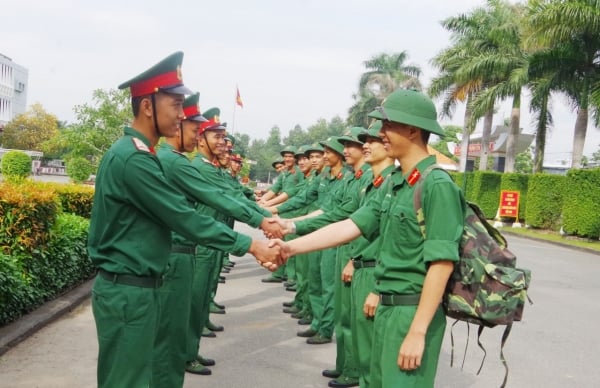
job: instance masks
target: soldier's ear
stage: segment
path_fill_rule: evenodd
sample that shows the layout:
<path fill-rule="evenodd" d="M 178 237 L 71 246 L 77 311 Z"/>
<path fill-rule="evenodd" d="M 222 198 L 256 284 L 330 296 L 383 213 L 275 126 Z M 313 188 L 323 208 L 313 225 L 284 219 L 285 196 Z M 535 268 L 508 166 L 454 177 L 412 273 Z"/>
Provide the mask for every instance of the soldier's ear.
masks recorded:
<path fill-rule="evenodd" d="M 151 98 L 149 96 L 143 98 L 140 103 L 140 114 L 141 114 L 146 117 L 151 118 L 152 118 L 153 115 Z"/>

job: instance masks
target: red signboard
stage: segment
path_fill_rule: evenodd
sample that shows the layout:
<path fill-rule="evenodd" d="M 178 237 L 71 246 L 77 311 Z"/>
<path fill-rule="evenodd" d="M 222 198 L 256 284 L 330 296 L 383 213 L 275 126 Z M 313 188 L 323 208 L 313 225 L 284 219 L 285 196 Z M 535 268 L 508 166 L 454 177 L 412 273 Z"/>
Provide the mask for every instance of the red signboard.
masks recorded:
<path fill-rule="evenodd" d="M 480 156 L 481 151 L 482 147 L 481 143 L 471 143 L 468 147 L 468 156 Z M 454 155 L 456 156 L 460 156 L 461 154 L 461 145 L 460 143 L 455 146 L 454 151 Z M 490 142 L 489 145 L 489 150 L 491 153 L 494 149 L 495 142 Z"/>
<path fill-rule="evenodd" d="M 520 194 L 518 191 L 514 191 L 502 190 L 500 198 L 499 215 L 501 217 L 505 217 L 518 218 L 519 202 L 519 198 Z"/>

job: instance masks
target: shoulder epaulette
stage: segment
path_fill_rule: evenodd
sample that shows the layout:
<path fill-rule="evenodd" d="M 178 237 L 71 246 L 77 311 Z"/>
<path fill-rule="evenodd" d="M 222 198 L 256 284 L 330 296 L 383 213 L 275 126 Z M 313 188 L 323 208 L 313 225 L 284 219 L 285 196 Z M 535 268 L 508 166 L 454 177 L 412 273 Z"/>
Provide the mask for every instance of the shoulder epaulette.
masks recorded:
<path fill-rule="evenodd" d="M 141 140 L 135 137 L 132 137 L 132 140 L 134 145 L 136 149 L 140 151 L 151 152 L 150 148 Z"/>

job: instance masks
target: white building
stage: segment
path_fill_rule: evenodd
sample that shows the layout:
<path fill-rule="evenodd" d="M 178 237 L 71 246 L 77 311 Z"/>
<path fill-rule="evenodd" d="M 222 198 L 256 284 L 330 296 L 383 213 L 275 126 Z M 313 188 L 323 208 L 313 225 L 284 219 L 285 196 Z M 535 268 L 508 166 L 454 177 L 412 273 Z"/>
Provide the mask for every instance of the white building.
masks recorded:
<path fill-rule="evenodd" d="M 12 61 L 12 59 L 0 53 L 0 128 L 19 114 L 26 112 L 28 81 L 28 70 Z"/>

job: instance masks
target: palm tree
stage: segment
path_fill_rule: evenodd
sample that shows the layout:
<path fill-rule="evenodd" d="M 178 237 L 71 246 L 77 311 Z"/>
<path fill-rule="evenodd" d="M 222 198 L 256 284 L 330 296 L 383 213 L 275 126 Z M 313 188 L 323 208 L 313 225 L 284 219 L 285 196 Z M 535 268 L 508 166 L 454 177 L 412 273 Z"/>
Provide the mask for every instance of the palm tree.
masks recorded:
<path fill-rule="evenodd" d="M 514 172 L 516 146 L 520 128 L 520 106 L 522 89 L 528 82 L 528 58 L 522 47 L 521 31 L 523 7 L 519 5 L 513 5 L 501 0 L 488 0 L 484 13 L 485 38 L 487 42 L 486 49 L 481 51 L 462 66 L 459 71 L 458 77 L 465 79 L 479 79 L 485 76 L 487 83 L 487 87 L 479 92 L 474 98 L 472 107 L 475 117 L 480 117 L 487 114 L 493 109 L 496 101 L 512 97 L 512 108 L 510 122 L 510 130 L 507 145 L 505 167 L 504 172 Z"/>
<path fill-rule="evenodd" d="M 356 102 L 349 110 L 348 124 L 353 125 L 368 126 L 368 121 L 367 114 L 384 101 L 382 100 L 399 87 L 421 89 L 421 85 L 418 78 L 421 73 L 420 67 L 413 65 L 407 65 L 408 54 L 405 50 L 399 53 L 390 54 L 384 53 L 376 55 L 364 62 L 364 66 L 368 71 L 362 74 L 359 83 L 358 93 L 352 96 Z"/>
<path fill-rule="evenodd" d="M 558 88 L 568 96 L 577 111 L 577 115 L 574 131 L 572 167 L 579 168 L 581 164 L 587 129 L 590 108 L 597 125 L 599 120 L 600 94 L 600 64 L 598 60 L 600 49 L 600 0 L 530 0 L 528 9 L 529 13 L 529 28 L 531 29 L 530 44 L 541 46 L 545 54 L 556 53 L 551 61 L 545 61 L 545 72 L 548 77 L 556 80 Z"/>
<path fill-rule="evenodd" d="M 483 72 L 476 74 L 465 69 L 482 54 L 494 47 L 489 37 L 491 23 L 489 10 L 484 7 L 478 7 L 470 12 L 446 19 L 441 23 L 447 30 L 451 31 L 452 46 L 444 50 L 432 59 L 431 63 L 440 70 L 440 74 L 432 80 L 429 92 L 433 97 L 439 97 L 443 95 L 444 99 L 441 112 L 442 116 L 451 116 L 457 103 L 462 102 L 466 104 L 461 147 L 460 169 L 464 171 L 466 167 L 469 137 L 480 117 L 485 116 L 482 137 L 482 151 L 480 163 L 480 169 L 484 171 L 487 167 L 487 160 L 494 107 L 492 102 L 484 113 L 479 112 L 473 112 L 473 98 L 479 93 L 495 82 L 493 73 Z"/>

